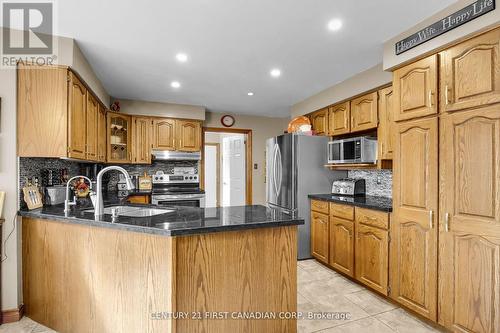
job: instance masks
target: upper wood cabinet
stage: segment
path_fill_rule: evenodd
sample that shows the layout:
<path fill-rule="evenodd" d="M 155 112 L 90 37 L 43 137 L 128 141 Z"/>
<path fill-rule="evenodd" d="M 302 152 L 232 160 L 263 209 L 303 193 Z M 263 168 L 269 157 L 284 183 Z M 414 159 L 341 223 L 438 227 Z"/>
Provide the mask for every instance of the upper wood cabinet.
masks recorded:
<path fill-rule="evenodd" d="M 500 27 L 494 30 L 475 38 L 468 40 L 440 53 L 440 80 L 441 102 L 441 111 L 455 111 L 500 102 Z"/>
<path fill-rule="evenodd" d="M 350 118 L 350 102 L 349 101 L 330 107 L 328 117 L 329 135 L 333 136 L 336 135 L 346 134 L 351 131 Z"/>
<path fill-rule="evenodd" d="M 392 160 L 393 154 L 395 124 L 394 119 L 394 96 L 392 87 L 389 87 L 379 90 L 379 115 L 378 138 L 378 155 L 380 160 Z"/>
<path fill-rule="evenodd" d="M 331 215 L 330 216 L 329 227 L 330 237 L 330 241 L 329 245 L 330 249 L 329 258 L 329 264 L 333 267 L 349 276 L 354 277 L 354 242 L 355 238 L 354 231 L 354 221 L 344 219 Z"/>
<path fill-rule="evenodd" d="M 393 74 L 394 104 L 395 111 L 394 118 L 397 121 L 412 119 L 430 115 L 436 114 L 438 110 L 437 105 L 437 55 L 433 55 L 399 69 L 395 70 Z"/>
<path fill-rule="evenodd" d="M 416 312 L 432 320 L 436 320 L 437 288 L 437 231 L 436 220 L 438 205 L 438 119 L 436 117 L 429 119 L 419 119 L 397 124 L 395 150 L 393 170 L 393 211 L 391 223 L 391 256 L 390 260 L 391 274 L 391 296 L 397 301 Z"/>
<path fill-rule="evenodd" d="M 440 138 L 440 175 L 439 278 L 439 323 L 454 332 L 500 332 L 500 190 L 500 104 L 472 110 L 443 115 L 441 119 Z"/>
<path fill-rule="evenodd" d="M 107 146 L 107 125 L 106 110 L 101 104 L 99 107 L 97 123 L 97 161 L 102 163 L 106 162 Z"/>
<path fill-rule="evenodd" d="M 328 108 L 327 108 L 314 112 L 311 116 L 312 129 L 316 132 L 317 135 L 328 135 Z"/>
<path fill-rule="evenodd" d="M 378 124 L 378 96 L 377 92 L 375 92 L 353 99 L 350 103 L 351 125 L 351 132 L 355 132 L 362 131 L 370 129 L 377 128 Z"/>
<path fill-rule="evenodd" d="M 132 148 L 133 155 L 132 162 L 139 164 L 151 164 L 152 148 L 151 140 L 152 136 L 152 119 L 148 117 L 132 117 L 132 142 L 133 150 Z"/>
<path fill-rule="evenodd" d="M 86 137 L 87 109 L 86 105 L 87 101 L 87 91 L 82 82 L 78 79 L 74 73 L 68 72 L 68 79 L 69 90 L 68 111 L 68 157 L 82 160 L 86 159 Z"/>
<path fill-rule="evenodd" d="M 199 121 L 187 120 L 176 120 L 176 133 L 178 144 L 175 150 L 191 152 L 201 151 L 201 124 Z"/>
<path fill-rule="evenodd" d="M 107 161 L 111 163 L 132 163 L 131 135 L 132 131 L 131 120 L 131 116 L 114 112 L 107 112 L 107 119 L 108 142 L 107 149 Z"/>
<path fill-rule="evenodd" d="M 311 211 L 311 255 L 321 262 L 328 263 L 329 259 L 329 215 L 313 211 Z"/>
<path fill-rule="evenodd" d="M 176 145 L 175 141 L 176 135 L 176 123 L 175 119 L 163 118 L 155 118 L 153 121 L 153 148 L 160 150 L 175 150 Z"/>
<path fill-rule="evenodd" d="M 99 109 L 99 105 L 95 97 L 92 96 L 90 92 L 87 91 L 86 116 L 86 159 L 96 161 L 98 160 L 98 125 Z"/>

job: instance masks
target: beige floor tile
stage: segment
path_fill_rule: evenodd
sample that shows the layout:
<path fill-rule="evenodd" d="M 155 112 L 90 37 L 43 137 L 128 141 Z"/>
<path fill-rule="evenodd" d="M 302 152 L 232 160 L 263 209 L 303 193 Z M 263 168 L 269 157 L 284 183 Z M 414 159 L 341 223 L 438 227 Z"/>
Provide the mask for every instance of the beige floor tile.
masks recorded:
<path fill-rule="evenodd" d="M 396 305 L 385 300 L 381 297 L 370 291 L 366 289 L 360 291 L 345 295 L 347 299 L 359 306 L 371 315 L 375 315 L 380 313 L 389 311 L 398 308 Z"/>
<path fill-rule="evenodd" d="M 403 310 L 402 308 L 397 309 L 382 313 L 375 316 L 374 317 L 381 321 L 390 327 L 395 331 L 399 333 L 420 333 L 441 332 L 421 321 L 412 315 Z"/>
<path fill-rule="evenodd" d="M 358 320 L 349 323 L 324 330 L 319 332 L 324 333 L 395 333 L 392 329 L 380 321 L 372 317 L 369 317 Z"/>
<path fill-rule="evenodd" d="M 24 317 L 18 322 L 0 325 L 0 333 L 56 333 L 55 331 L 48 328 L 42 325 L 41 325 L 27 317 Z"/>
<path fill-rule="evenodd" d="M 310 281 L 331 278 L 339 276 L 342 276 L 338 274 L 338 273 L 331 269 L 321 264 L 314 260 L 306 260 L 308 261 L 303 261 L 303 265 L 298 267 L 302 268 L 306 273 L 307 273 L 311 274 L 309 278 L 310 278 Z"/>
<path fill-rule="evenodd" d="M 324 297 L 331 295 L 338 295 L 347 294 L 363 290 L 364 288 L 346 278 L 339 276 L 329 278 L 320 280 L 315 280 L 307 282 L 300 282 L 298 285 L 298 291 L 304 296 L 311 301 L 315 301 L 319 298 Z"/>

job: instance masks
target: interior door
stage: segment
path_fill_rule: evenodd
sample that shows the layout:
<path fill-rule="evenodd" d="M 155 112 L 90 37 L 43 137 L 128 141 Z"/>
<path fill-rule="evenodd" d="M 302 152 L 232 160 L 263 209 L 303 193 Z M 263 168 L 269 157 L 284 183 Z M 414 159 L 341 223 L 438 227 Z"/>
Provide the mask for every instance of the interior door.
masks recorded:
<path fill-rule="evenodd" d="M 229 206 L 242 206 L 246 204 L 246 148 L 245 135 L 240 134 L 235 136 L 225 137 L 222 139 L 223 153 L 223 197 L 222 199 L 224 207 Z"/>
<path fill-rule="evenodd" d="M 500 104 L 472 111 L 453 113 L 442 117 L 440 144 L 440 183 L 442 187 L 440 201 L 440 209 L 439 298 L 440 302 L 439 323 L 455 332 L 470 332 L 487 333 L 500 332 Z"/>
<path fill-rule="evenodd" d="M 438 112 L 436 91 L 437 93 L 437 55 L 433 55 L 396 70 L 393 72 L 393 82 L 395 110 L 394 117 L 396 121 L 407 120 L 435 114 Z"/>
<path fill-rule="evenodd" d="M 70 81 L 68 82 L 69 88 L 69 112 L 68 127 L 69 131 L 68 140 L 68 157 L 79 159 L 85 159 L 86 155 L 86 88 L 74 74 L 70 72 L 69 75 Z"/>
<path fill-rule="evenodd" d="M 435 225 L 438 202 L 438 118 L 434 117 L 429 119 L 415 120 L 397 124 L 397 130 L 393 171 L 393 217 L 391 224 L 391 296 L 397 301 L 420 314 L 432 320 L 436 320 L 437 288 L 437 229 Z"/>
<path fill-rule="evenodd" d="M 205 207 L 219 207 L 219 185 L 220 179 L 219 154 L 218 152 L 219 148 L 218 144 L 205 144 L 204 157 L 204 178 L 205 200 Z"/>

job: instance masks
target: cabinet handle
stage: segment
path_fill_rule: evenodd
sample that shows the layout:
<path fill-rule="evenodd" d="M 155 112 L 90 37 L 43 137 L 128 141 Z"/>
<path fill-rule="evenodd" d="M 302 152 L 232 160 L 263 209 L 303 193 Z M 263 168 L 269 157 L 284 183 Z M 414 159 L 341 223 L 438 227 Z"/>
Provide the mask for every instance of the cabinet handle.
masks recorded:
<path fill-rule="evenodd" d="M 445 227 L 445 232 L 449 232 L 449 213 L 445 213 L 445 222 L 444 229 Z"/>
<path fill-rule="evenodd" d="M 433 90 L 429 90 L 428 97 L 429 102 L 429 106 L 431 107 L 433 106 L 432 91 Z"/>
<path fill-rule="evenodd" d="M 430 229 L 433 229 L 433 212 L 431 209 L 429 212 L 429 225 Z"/>
<path fill-rule="evenodd" d="M 445 105 L 448 105 L 449 104 L 448 91 L 449 89 L 447 84 L 445 87 Z"/>

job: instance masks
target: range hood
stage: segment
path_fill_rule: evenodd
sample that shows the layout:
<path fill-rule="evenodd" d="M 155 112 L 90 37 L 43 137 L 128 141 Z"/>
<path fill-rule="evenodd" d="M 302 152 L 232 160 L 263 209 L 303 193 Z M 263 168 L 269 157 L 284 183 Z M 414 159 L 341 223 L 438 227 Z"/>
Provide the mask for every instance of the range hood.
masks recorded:
<path fill-rule="evenodd" d="M 184 160 L 196 161 L 201 160 L 201 152 L 186 152 L 176 151 L 158 150 L 154 150 L 153 149 L 152 154 L 154 160 L 173 161 L 186 161 Z"/>

